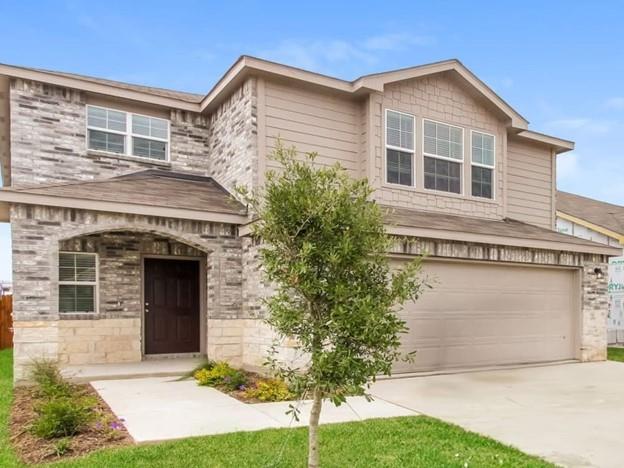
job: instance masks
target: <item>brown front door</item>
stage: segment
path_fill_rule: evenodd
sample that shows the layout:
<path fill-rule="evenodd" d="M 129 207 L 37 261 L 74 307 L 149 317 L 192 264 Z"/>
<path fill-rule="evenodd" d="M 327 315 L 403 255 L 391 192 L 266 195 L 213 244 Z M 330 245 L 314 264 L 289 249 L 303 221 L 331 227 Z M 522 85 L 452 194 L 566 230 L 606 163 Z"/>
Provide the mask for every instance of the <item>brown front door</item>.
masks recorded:
<path fill-rule="evenodd" d="M 147 258 L 144 265 L 145 292 L 144 296 L 145 350 L 145 354 L 187 353 L 200 351 L 199 262 L 195 261 L 166 259 L 155 259 Z"/>

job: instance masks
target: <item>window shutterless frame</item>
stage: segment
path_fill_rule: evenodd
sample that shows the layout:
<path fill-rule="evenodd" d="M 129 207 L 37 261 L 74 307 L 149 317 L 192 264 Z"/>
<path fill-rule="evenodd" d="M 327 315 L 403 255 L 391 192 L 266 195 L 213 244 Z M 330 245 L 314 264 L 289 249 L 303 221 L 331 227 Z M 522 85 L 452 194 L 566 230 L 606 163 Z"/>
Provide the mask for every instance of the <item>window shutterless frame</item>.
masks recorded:
<path fill-rule="evenodd" d="M 464 173 L 465 153 L 465 129 L 462 127 L 433 119 L 422 117 L 421 128 L 422 136 L 421 140 L 422 158 L 422 166 L 423 190 L 429 192 L 454 196 L 465 196 L 465 177 Z M 461 131 L 462 150 L 461 159 L 457 159 L 450 157 L 439 156 L 439 155 L 429 153 L 425 151 L 425 122 L 429 122 L 446 126 L 458 129 Z M 425 161 L 425 157 L 429 157 L 456 163 L 460 165 L 460 192 L 458 193 L 425 188 L 425 172 L 424 167 Z"/>
<path fill-rule="evenodd" d="M 94 286 L 94 312 L 78 312 L 74 311 L 68 312 L 60 312 L 60 304 L 58 304 L 59 313 L 62 314 L 74 315 L 78 314 L 91 315 L 99 313 L 99 256 L 97 253 L 85 252 L 59 251 L 57 261 L 57 275 L 59 267 L 58 264 L 60 261 L 60 257 L 62 254 L 77 255 L 87 255 L 95 257 L 95 282 L 77 281 L 58 281 L 59 290 L 61 285 Z"/>
<path fill-rule="evenodd" d="M 383 177 L 384 183 L 398 188 L 415 188 L 416 166 L 415 148 L 416 144 L 416 116 L 412 114 L 392 109 L 385 108 L 384 112 L 383 133 L 384 144 L 383 165 L 384 176 Z M 413 137 L 413 148 L 410 149 L 388 144 L 387 139 L 388 112 L 392 112 L 412 118 L 413 123 L 412 127 Z M 411 178 L 411 185 L 405 185 L 388 181 L 387 154 L 388 149 L 411 154 L 412 159 Z"/>
<path fill-rule="evenodd" d="M 496 200 L 496 157 L 497 153 L 496 148 L 496 135 L 481 131 L 472 129 L 470 131 L 470 162 L 471 168 L 470 175 L 471 181 L 470 197 L 479 200 L 488 200 L 492 201 Z M 473 148 L 472 141 L 474 133 L 478 133 L 484 135 L 492 137 L 493 141 L 493 164 L 491 165 L 473 162 L 472 158 L 473 154 Z M 492 170 L 492 198 L 473 196 L 472 193 L 472 167 L 474 166 L 480 167 Z"/>
<path fill-rule="evenodd" d="M 170 120 L 143 114 L 134 113 L 117 109 L 94 105 L 87 104 L 85 108 L 85 120 L 86 130 L 85 135 L 87 151 L 91 151 L 108 154 L 114 156 L 121 156 L 141 159 L 147 161 L 166 162 L 170 162 L 170 156 L 171 124 Z M 126 117 L 126 131 L 123 132 L 89 125 L 88 113 L 89 108 L 93 108 L 124 113 Z M 124 153 L 119 153 L 89 148 L 89 130 L 115 134 L 120 135 L 124 137 Z M 134 116 L 143 117 L 151 119 L 155 119 L 163 121 L 167 123 L 167 139 L 133 133 L 132 118 Z M 133 146 L 135 137 L 147 140 L 151 140 L 165 143 L 165 160 L 134 155 Z"/>

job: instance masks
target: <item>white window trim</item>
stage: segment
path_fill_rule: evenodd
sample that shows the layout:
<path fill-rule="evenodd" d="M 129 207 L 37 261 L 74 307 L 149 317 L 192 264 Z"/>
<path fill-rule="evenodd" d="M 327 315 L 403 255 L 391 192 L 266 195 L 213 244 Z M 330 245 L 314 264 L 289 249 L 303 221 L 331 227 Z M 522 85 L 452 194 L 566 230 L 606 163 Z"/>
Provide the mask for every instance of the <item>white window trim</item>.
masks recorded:
<path fill-rule="evenodd" d="M 76 311 L 70 312 L 60 312 L 60 304 L 58 304 L 58 311 L 61 316 L 66 315 L 87 315 L 91 316 L 99 313 L 99 256 L 97 253 L 85 252 L 59 251 L 57 261 L 57 275 L 59 269 L 58 262 L 61 254 L 84 255 L 95 256 L 95 282 L 79 281 L 58 281 L 58 293 L 60 296 L 60 285 L 87 285 L 94 286 L 94 312 L 80 312 Z"/>
<path fill-rule="evenodd" d="M 119 157 L 120 156 L 141 159 L 139 160 L 150 161 L 160 163 L 170 162 L 171 130 L 171 124 L 170 120 L 143 114 L 136 113 L 118 109 L 89 104 L 86 104 L 85 111 L 85 124 L 86 128 L 85 137 L 85 142 L 87 151 L 102 153 Z M 124 113 L 126 117 L 126 131 L 124 132 L 91 126 L 89 125 L 88 110 L 90 107 Z M 119 153 L 109 151 L 93 149 L 89 148 L 89 130 L 111 133 L 124 136 L 124 153 Z M 134 133 L 132 129 L 132 116 L 144 117 L 164 121 L 167 123 L 167 137 L 166 139 L 138 134 Z M 165 160 L 134 155 L 133 152 L 134 137 L 166 143 Z"/>
<path fill-rule="evenodd" d="M 423 117 L 421 126 L 422 136 L 422 164 L 423 190 L 433 193 L 464 197 L 466 192 L 465 187 L 464 165 L 465 161 L 465 128 L 445 122 Z M 429 153 L 425 151 L 425 139 L 424 126 L 427 121 L 434 123 L 456 128 L 461 130 L 462 152 L 461 159 L 441 156 Z M 460 165 L 460 192 L 458 193 L 447 191 L 426 188 L 425 181 L 424 161 L 425 157 L 429 157 L 456 163 Z"/>
<path fill-rule="evenodd" d="M 470 197 L 476 200 L 496 201 L 496 157 L 497 153 L 496 148 L 496 135 L 485 132 L 478 130 L 470 129 L 470 161 L 471 165 L 470 176 Z M 492 170 L 492 196 L 491 198 L 475 196 L 472 193 L 472 166 L 475 166 L 490 169 Z M 473 150 L 472 139 L 474 133 L 478 133 L 484 135 L 489 136 L 493 138 L 493 164 L 491 165 L 480 163 L 473 162 Z"/>
<path fill-rule="evenodd" d="M 386 108 L 384 114 L 383 136 L 384 142 L 383 167 L 385 184 L 395 187 L 404 188 L 414 188 L 416 185 L 416 159 L 415 155 L 416 143 L 416 116 L 412 114 L 400 111 L 394 109 Z M 388 113 L 393 112 L 413 118 L 413 139 L 414 145 L 413 149 L 409 149 L 398 146 L 387 144 L 387 131 Z M 410 153 L 412 157 L 412 171 L 411 184 L 409 185 L 401 184 L 388 181 L 387 158 L 387 149 L 408 153 Z"/>

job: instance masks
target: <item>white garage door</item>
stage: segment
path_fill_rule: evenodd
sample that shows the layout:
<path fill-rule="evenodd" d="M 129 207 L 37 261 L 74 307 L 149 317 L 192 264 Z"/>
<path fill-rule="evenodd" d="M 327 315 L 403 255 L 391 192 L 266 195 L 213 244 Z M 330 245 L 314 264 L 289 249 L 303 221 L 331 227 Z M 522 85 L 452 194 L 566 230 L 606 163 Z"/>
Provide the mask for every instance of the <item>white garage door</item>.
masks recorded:
<path fill-rule="evenodd" d="M 397 363 L 394 369 L 396 373 L 564 360 L 575 359 L 579 310 L 577 270 L 569 269 L 532 267 L 485 263 L 426 261 L 423 271 L 435 281 L 433 289 L 425 291 L 419 300 L 405 305 L 400 314 L 410 328 L 403 340 L 403 351 L 417 351 L 413 363 Z M 403 260 L 392 260 L 398 267 Z"/>

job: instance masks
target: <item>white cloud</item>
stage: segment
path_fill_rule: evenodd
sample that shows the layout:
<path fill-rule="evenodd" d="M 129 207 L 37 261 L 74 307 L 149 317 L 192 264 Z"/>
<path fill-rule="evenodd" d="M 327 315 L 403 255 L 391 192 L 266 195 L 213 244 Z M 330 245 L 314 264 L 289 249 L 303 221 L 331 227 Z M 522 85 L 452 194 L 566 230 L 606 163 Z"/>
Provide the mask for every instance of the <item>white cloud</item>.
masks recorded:
<path fill-rule="evenodd" d="M 381 53 L 385 52 L 405 50 L 410 47 L 421 47 L 435 43 L 434 37 L 413 35 L 402 33 L 387 34 L 371 36 L 359 41 L 349 41 L 338 39 L 292 40 L 283 41 L 274 47 L 259 52 L 258 56 L 308 69 L 321 70 L 326 70 L 339 64 L 361 63 L 369 66 L 375 64 L 382 58 Z"/>
<path fill-rule="evenodd" d="M 605 107 L 610 108 L 608 109 L 624 110 L 624 97 L 612 97 L 605 102 Z"/>

